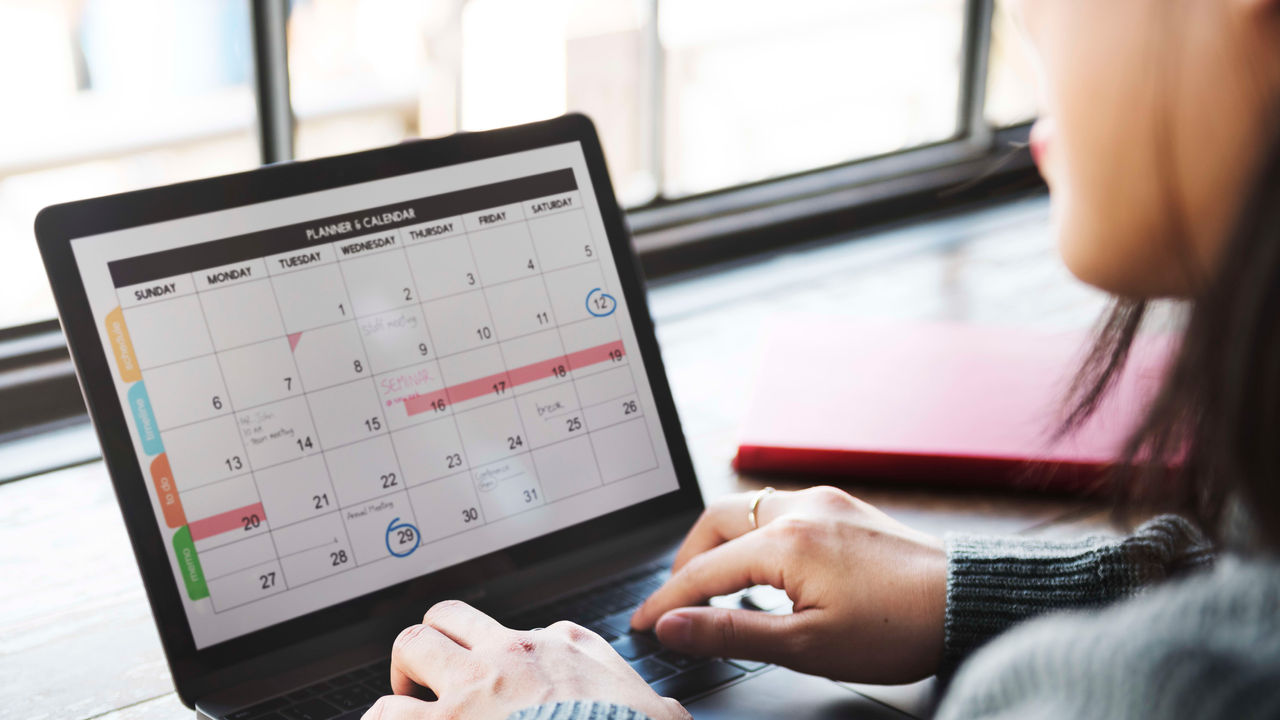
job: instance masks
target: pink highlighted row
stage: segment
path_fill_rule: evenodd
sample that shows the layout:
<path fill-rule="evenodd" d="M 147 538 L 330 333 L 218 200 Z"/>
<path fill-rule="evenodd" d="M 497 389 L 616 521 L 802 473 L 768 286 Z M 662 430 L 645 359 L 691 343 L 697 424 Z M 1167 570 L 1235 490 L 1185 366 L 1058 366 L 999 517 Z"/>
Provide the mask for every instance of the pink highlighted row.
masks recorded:
<path fill-rule="evenodd" d="M 414 396 L 403 400 L 407 415 L 412 416 L 490 394 L 500 395 L 515 387 L 553 377 L 564 377 L 569 372 L 605 362 L 620 362 L 625 355 L 623 343 L 619 340 L 516 368 L 508 371 L 447 387 L 428 393 Z"/>

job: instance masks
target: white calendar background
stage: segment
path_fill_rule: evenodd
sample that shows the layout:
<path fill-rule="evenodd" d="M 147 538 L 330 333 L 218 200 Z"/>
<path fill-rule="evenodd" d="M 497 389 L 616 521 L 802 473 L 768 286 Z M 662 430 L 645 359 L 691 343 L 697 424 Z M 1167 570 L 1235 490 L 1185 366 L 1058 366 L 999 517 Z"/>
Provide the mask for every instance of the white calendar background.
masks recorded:
<path fill-rule="evenodd" d="M 198 644 L 204 646 L 674 490 L 677 485 L 580 148 L 570 144 L 74 241 L 73 245 L 144 470 Z M 283 252 L 193 269 L 117 289 L 106 271 L 107 262 L 322 218 L 563 168 L 572 168 L 577 189 L 385 229 L 371 227 Z"/>

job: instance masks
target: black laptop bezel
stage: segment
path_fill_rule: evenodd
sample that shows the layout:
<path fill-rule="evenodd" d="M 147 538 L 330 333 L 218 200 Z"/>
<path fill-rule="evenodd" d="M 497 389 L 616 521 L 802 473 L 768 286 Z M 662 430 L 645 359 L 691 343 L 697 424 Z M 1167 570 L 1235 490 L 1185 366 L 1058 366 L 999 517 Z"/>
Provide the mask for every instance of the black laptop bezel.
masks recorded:
<path fill-rule="evenodd" d="M 180 698 L 191 707 L 197 694 L 208 690 L 200 680 L 267 652 L 291 645 L 336 628 L 361 623 L 422 603 L 416 592 L 429 585 L 434 596 L 456 591 L 674 516 L 699 512 L 703 505 L 651 322 L 642 275 L 621 210 L 617 204 L 595 128 L 587 117 L 576 114 L 516 127 L 423 140 L 331 158 L 274 165 L 242 173 L 51 206 L 36 216 L 36 235 L 85 400 L 97 433 Z M 72 239 L 555 145 L 580 142 L 622 286 L 679 484 L 678 490 L 609 514 L 428 575 L 423 576 L 197 651 L 167 556 L 167 547 L 150 504 L 145 476 L 137 458 L 111 375 L 110 362 L 102 345 L 71 248 Z"/>

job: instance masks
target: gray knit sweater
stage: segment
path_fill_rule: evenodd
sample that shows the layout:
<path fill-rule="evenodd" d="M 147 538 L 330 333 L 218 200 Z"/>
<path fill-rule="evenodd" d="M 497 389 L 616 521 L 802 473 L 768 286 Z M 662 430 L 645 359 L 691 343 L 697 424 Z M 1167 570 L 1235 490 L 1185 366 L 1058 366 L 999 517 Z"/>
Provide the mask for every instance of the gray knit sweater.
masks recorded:
<path fill-rule="evenodd" d="M 943 677 L 954 676 L 938 710 L 939 720 L 1041 718 L 1049 720 L 1085 718 L 1280 718 L 1280 563 L 1272 559 L 1225 556 L 1216 563 L 1204 538 L 1186 521 L 1169 515 L 1152 521 L 1127 538 L 1091 538 L 1065 542 L 1018 538 L 948 537 L 949 564 Z M 644 720 L 646 716 L 624 707 L 598 701 L 543 705 L 514 714 L 507 720 Z"/>

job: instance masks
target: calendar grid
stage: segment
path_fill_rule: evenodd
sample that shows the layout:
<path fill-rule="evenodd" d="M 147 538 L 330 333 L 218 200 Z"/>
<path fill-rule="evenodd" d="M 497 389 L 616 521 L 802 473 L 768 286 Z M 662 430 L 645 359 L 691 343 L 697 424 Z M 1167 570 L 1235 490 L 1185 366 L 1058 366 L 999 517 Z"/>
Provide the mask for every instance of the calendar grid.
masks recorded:
<path fill-rule="evenodd" d="M 132 302 L 130 286 L 116 287 L 126 318 L 146 346 L 160 351 L 138 353 L 141 375 L 155 390 L 157 428 L 173 461 L 177 490 L 189 508 L 192 548 L 202 556 L 216 614 L 387 560 L 649 472 L 658 465 L 640 396 L 599 243 L 575 189 L 567 208 L 538 216 L 529 206 L 539 198 L 435 220 L 438 236 L 400 226 L 297 247 L 287 270 L 273 270 L 272 256 L 249 257 L 241 246 L 237 262 L 186 271 L 182 293 Z M 173 327 L 171 344 L 155 318 L 180 317 L 194 303 L 205 339 L 190 342 L 185 329 Z M 261 530 L 235 538 L 226 517 L 250 507 L 261 513 Z M 280 586 L 265 594 L 249 580 L 266 567 L 279 572 Z M 233 446 L 245 470 L 209 462 L 219 448 Z M 119 273 L 132 280 L 162 271 L 163 263 L 152 260 Z M 206 391 L 226 406 L 196 407 Z M 323 555 L 342 551 L 347 560 L 328 566 Z M 448 397 L 448 405 L 427 409 L 427 397 Z M 483 316 L 479 339 L 465 323 Z M 413 537 L 393 549 L 393 530 Z M 499 377 L 492 395 L 478 388 Z M 194 263 L 167 250 L 176 263 Z"/>

